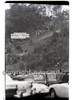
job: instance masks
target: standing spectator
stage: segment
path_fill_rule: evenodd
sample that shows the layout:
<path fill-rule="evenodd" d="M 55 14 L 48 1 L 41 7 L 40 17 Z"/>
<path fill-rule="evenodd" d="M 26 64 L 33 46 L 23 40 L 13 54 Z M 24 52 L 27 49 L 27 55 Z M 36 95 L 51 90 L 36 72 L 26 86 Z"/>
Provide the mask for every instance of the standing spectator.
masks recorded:
<path fill-rule="evenodd" d="M 56 77 L 57 83 L 62 83 L 63 74 L 61 73 L 57 73 Z"/>
<path fill-rule="evenodd" d="M 63 76 L 62 81 L 63 83 L 67 83 L 69 80 L 69 76 L 67 71 Z"/>

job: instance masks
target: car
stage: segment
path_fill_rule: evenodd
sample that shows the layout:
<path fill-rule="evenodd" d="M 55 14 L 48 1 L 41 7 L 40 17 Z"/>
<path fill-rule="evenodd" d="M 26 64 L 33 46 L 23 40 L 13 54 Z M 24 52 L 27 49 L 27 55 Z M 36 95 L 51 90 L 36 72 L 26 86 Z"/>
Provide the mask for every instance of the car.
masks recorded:
<path fill-rule="evenodd" d="M 31 90 L 32 84 L 30 83 L 33 83 L 29 80 L 30 81 L 19 81 L 11 79 L 11 77 L 7 75 L 6 76 L 6 90 L 5 88 L 6 93 L 6 97 L 14 97 L 18 98 L 23 97 L 27 97 L 31 95 Z"/>
<path fill-rule="evenodd" d="M 32 83 L 32 95 L 36 96 L 34 97 L 38 97 L 42 98 L 46 96 L 48 96 L 49 90 L 48 86 L 44 85 L 45 84 L 36 83 Z"/>
<path fill-rule="evenodd" d="M 23 81 L 24 79 L 24 75 L 18 75 L 14 76 L 14 75 L 10 77 L 14 80 Z"/>
<path fill-rule="evenodd" d="M 35 94 L 38 93 L 48 93 L 49 91 L 49 90 L 48 86 L 47 86 L 43 84 L 36 83 L 32 83 L 32 89 Z"/>
<path fill-rule="evenodd" d="M 41 80 L 39 82 L 39 79 L 43 79 L 43 78 L 44 77 L 39 75 L 39 77 L 35 76 L 37 77 L 34 76 L 34 77 L 29 76 L 28 78 L 28 76 L 23 80 L 32 82 L 31 95 L 31 96 L 35 96 L 36 94 L 36 96 L 39 95 L 44 95 L 42 96 L 48 95 L 49 90 L 48 86 L 44 85 L 46 84 L 41 83 Z M 35 80 L 36 78 L 37 80 L 38 81 Z"/>
<path fill-rule="evenodd" d="M 62 83 L 58 84 L 54 84 L 49 86 L 49 94 L 51 98 L 58 98 L 56 97 L 63 98 L 68 98 L 69 96 L 69 84 L 67 83 Z"/>
<path fill-rule="evenodd" d="M 33 78 L 33 76 L 31 75 L 18 75 L 16 76 L 11 76 L 13 80 L 23 81 L 27 79 L 28 78 Z"/>
<path fill-rule="evenodd" d="M 6 84 L 5 89 L 6 97 L 14 97 L 15 93 L 16 95 L 17 88 L 17 84 L 12 83 L 12 79 L 7 75 L 6 76 Z"/>
<path fill-rule="evenodd" d="M 47 84 L 48 86 L 54 84 L 58 83 L 57 82 L 56 75 L 57 77 L 56 73 L 47 73 Z"/>

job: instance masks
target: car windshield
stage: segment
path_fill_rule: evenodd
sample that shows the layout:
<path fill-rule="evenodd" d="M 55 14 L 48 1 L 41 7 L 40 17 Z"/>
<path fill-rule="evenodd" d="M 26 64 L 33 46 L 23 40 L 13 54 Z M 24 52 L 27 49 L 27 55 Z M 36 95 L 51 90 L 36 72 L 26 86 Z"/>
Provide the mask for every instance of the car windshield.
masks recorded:
<path fill-rule="evenodd" d="M 26 81 L 30 81 L 30 82 L 35 80 L 32 78 L 27 78 L 23 80 Z"/>
<path fill-rule="evenodd" d="M 54 73 L 49 73 L 48 75 L 47 73 L 48 80 L 56 80 L 56 74 Z"/>
<path fill-rule="evenodd" d="M 44 76 L 42 75 L 35 75 L 33 76 L 35 81 L 38 80 L 44 80 Z"/>

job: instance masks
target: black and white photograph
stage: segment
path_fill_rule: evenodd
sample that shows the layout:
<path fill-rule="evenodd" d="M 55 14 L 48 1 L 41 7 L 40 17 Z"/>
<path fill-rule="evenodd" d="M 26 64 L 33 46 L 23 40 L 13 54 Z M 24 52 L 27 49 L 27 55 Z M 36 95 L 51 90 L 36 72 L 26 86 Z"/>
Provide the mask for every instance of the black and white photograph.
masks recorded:
<path fill-rule="evenodd" d="M 16 100 L 20 99 L 21 100 L 26 98 L 30 99 L 31 98 L 35 99 L 35 98 L 39 99 L 41 98 L 52 99 L 50 98 L 54 99 L 56 98 L 58 100 L 62 98 L 69 100 L 69 3 L 68 1 L 60 2 L 56 2 L 52 1 L 48 2 L 49 1 L 43 2 L 37 2 L 39 1 L 33 2 L 29 1 L 27 2 L 6 2 L 5 5 L 5 99 L 8 100 Z"/>

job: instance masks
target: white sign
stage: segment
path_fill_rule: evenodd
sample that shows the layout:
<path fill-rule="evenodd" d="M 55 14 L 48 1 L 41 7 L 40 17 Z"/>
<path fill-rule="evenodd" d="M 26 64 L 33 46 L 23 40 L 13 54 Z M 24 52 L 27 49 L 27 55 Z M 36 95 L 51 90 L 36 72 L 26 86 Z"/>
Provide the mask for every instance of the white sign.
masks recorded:
<path fill-rule="evenodd" d="M 11 34 L 11 39 L 25 39 L 30 37 L 29 34 L 21 32 L 20 33 L 16 32 Z"/>

